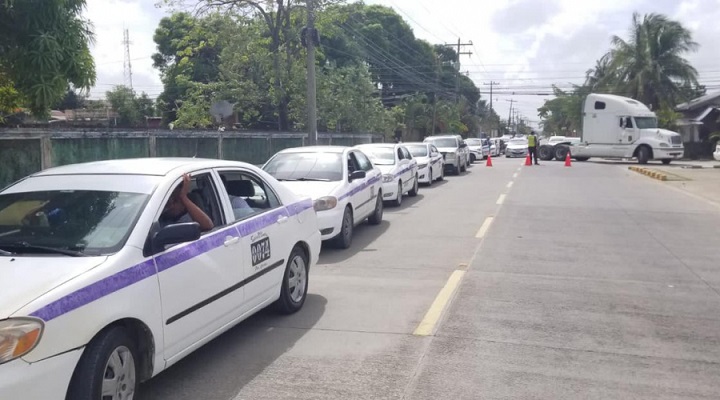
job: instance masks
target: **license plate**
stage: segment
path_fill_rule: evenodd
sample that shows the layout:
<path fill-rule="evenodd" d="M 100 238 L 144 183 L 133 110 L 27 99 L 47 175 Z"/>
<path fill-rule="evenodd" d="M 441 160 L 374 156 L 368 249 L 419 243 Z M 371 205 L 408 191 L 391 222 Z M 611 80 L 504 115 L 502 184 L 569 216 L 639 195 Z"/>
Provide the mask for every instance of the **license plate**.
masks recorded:
<path fill-rule="evenodd" d="M 255 266 L 271 258 L 271 254 L 270 241 L 268 237 L 264 238 L 251 244 L 252 265 Z"/>

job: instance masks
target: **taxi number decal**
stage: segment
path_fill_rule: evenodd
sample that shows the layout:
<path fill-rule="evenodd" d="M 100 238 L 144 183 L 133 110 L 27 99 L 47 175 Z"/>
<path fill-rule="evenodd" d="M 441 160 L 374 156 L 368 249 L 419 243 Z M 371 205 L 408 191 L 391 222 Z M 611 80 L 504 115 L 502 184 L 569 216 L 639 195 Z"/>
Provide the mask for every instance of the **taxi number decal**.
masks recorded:
<path fill-rule="evenodd" d="M 268 237 L 264 238 L 251 244 L 252 265 L 255 266 L 271 258 L 271 254 L 270 241 Z"/>

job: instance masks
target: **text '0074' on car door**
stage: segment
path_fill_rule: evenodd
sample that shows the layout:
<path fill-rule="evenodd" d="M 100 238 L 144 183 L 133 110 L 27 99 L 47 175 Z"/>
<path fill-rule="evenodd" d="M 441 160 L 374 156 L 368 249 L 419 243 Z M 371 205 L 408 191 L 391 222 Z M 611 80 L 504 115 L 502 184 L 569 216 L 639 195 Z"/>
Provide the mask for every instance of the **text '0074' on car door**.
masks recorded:
<path fill-rule="evenodd" d="M 251 250 L 252 264 L 256 271 L 264 267 L 263 263 L 271 258 L 271 250 L 270 239 L 266 233 L 262 232 L 258 232 L 251 237 Z"/>

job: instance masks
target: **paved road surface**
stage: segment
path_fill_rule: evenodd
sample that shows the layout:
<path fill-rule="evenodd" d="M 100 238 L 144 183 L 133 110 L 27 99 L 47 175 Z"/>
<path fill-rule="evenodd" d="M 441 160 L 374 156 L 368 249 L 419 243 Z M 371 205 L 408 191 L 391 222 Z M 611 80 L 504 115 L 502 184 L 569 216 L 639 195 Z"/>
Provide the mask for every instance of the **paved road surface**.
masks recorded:
<path fill-rule="evenodd" d="M 302 312 L 285 318 L 266 311 L 246 321 L 144 385 L 142 400 L 225 399 L 482 399 L 509 398 L 584 399 L 633 398 L 720 398 L 720 207 L 686 195 L 619 166 L 576 162 L 570 169 L 555 161 L 536 167 L 521 167 L 521 160 L 497 158 L 492 169 L 478 163 L 466 174 L 421 190 L 418 197 L 404 202 L 402 208 L 386 209 L 385 221 L 379 226 L 359 226 L 351 250 L 324 249 L 319 265 L 311 272 L 310 296 Z M 431 335 L 413 335 L 422 323 Z M 447 281 L 462 277 L 457 292 Z M 432 317 L 444 309 L 439 322 Z"/>

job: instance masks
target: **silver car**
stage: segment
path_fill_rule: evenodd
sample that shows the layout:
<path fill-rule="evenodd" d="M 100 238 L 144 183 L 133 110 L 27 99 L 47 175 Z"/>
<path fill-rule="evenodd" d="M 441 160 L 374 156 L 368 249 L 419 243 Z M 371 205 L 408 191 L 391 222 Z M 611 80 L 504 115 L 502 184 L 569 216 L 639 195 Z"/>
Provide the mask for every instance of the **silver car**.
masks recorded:
<path fill-rule="evenodd" d="M 455 175 L 460 175 L 460 173 L 466 171 L 469 161 L 469 152 L 467 149 L 467 145 L 460 135 L 439 135 L 426 137 L 422 142 L 429 143 L 433 143 L 443 156 L 445 167 L 451 169 Z"/>

